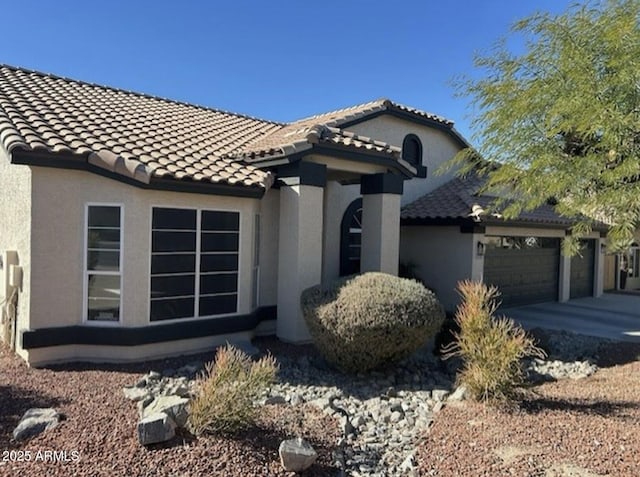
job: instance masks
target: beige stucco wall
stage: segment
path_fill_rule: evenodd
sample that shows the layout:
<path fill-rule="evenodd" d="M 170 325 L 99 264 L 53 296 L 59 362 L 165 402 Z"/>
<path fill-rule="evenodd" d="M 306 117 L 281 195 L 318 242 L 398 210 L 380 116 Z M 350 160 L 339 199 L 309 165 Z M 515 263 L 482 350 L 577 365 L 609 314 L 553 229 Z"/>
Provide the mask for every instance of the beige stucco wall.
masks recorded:
<path fill-rule="evenodd" d="M 475 250 L 474 243 L 474 233 L 462 234 L 459 227 L 403 226 L 401 230 L 400 241 L 400 257 L 402 261 L 413 264 L 417 275 L 423 280 L 426 285 L 434 290 L 440 300 L 448 311 L 454 311 L 458 301 L 458 295 L 455 290 L 458 282 L 463 279 L 475 277 L 473 272 L 478 273 L 478 268 L 474 261 Z"/>
<path fill-rule="evenodd" d="M 85 207 L 87 203 L 121 204 L 123 208 L 123 242 L 121 327 L 155 326 L 149 322 L 150 268 L 150 243 L 152 206 L 179 207 L 240 211 L 240 234 L 239 293 L 238 314 L 249 313 L 251 309 L 254 214 L 260 212 L 260 200 L 210 195 L 181 193 L 141 189 L 87 172 L 46 168 L 33 168 L 32 229 L 31 257 L 35 265 L 31 282 L 30 324 L 21 328 L 37 328 L 83 324 L 84 249 Z M 89 326 L 102 326 L 92 322 Z M 266 286 L 265 296 L 270 297 Z M 267 215 L 274 210 L 267 208 Z"/>
<path fill-rule="evenodd" d="M 23 271 L 23 285 L 18 297 L 17 318 L 17 329 L 26 327 L 30 311 L 31 256 L 30 235 L 31 200 L 32 180 L 31 169 L 27 166 L 10 164 L 9 159 L 4 149 L 0 148 L 0 252 L 8 250 L 17 251 L 19 264 Z M 0 303 L 4 300 L 5 296 L 0 296 Z M 0 291 L 0 295 L 4 295 L 4 291 Z"/>
<path fill-rule="evenodd" d="M 431 127 L 388 115 L 382 115 L 369 120 L 349 127 L 350 131 L 401 147 L 406 134 L 414 134 L 420 139 L 423 149 L 423 163 L 428 169 L 427 177 L 423 179 L 419 178 L 405 181 L 402 199 L 402 204 L 406 205 L 430 191 L 450 180 L 454 174 L 452 170 L 442 174 L 436 173 L 440 166 L 454 157 L 461 148 L 451 137 L 448 133 Z"/>
<path fill-rule="evenodd" d="M 260 257 L 259 306 L 271 306 L 277 304 L 278 257 L 279 217 L 279 202 L 280 194 L 278 189 L 270 189 L 260 202 L 261 229 L 260 246 Z"/>

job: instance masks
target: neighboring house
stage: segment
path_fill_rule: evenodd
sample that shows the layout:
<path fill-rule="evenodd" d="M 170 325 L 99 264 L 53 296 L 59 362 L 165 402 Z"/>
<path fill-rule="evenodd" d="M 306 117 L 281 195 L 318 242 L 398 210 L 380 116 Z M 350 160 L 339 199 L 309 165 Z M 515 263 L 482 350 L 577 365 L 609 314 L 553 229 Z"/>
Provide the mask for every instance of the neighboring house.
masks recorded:
<path fill-rule="evenodd" d="M 437 292 L 449 310 L 457 303 L 454 286 L 462 278 L 486 279 L 501 286 L 507 302 L 528 303 L 602 293 L 601 238 L 595 233 L 582 259 L 562 259 L 558 242 L 571 224 L 546 209 L 510 222 L 480 213 L 487 197 L 477 196 L 475 180 L 433 173 L 467 144 L 448 120 L 385 99 L 283 124 L 0 65 L 0 258 L 0 295 L 12 306 L 3 306 L 3 336 L 15 342 L 16 351 L 32 365 L 69 360 L 126 361 L 201 351 L 226 341 L 247 340 L 258 334 L 274 334 L 290 343 L 309 340 L 299 306 L 300 292 L 310 286 L 354 272 L 376 270 L 396 274 L 400 260 L 415 264 L 417 275 Z"/>

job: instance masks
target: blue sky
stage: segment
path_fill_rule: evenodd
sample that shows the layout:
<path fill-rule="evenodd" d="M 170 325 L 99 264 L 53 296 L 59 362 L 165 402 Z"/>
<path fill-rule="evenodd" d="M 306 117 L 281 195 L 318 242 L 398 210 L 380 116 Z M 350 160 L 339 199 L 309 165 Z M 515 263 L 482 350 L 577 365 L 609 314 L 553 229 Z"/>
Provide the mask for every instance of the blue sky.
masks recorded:
<path fill-rule="evenodd" d="M 4 63 L 278 121 L 289 121 L 318 113 L 384 97 L 454 119 L 457 128 L 470 139 L 468 98 L 455 98 L 451 81 L 455 76 L 472 73 L 473 53 L 488 51 L 497 39 L 505 34 L 512 23 L 539 10 L 561 13 L 573 0 L 490 0 L 477 1 L 384 0 L 326 0 L 322 2 L 263 0 L 208 1 L 112 0 L 101 2 L 24 0 L 3 5 L 3 41 L 0 45 L 0 63 Z"/>

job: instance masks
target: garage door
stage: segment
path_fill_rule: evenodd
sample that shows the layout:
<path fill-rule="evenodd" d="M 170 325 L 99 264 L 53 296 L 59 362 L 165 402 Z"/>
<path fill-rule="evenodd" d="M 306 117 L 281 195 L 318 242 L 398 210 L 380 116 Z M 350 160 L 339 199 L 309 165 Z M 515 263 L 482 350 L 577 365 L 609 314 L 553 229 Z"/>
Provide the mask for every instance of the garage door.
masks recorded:
<path fill-rule="evenodd" d="M 489 284 L 497 286 L 500 291 L 503 306 L 511 306 L 553 301 L 558 301 L 558 283 L 560 256 L 560 240 L 552 238 L 530 237 L 508 237 L 487 237 L 484 265 L 484 281 Z"/>
<path fill-rule="evenodd" d="M 595 255 L 595 240 L 582 240 L 580 255 L 576 255 L 571 258 L 570 294 L 570 298 L 576 298 L 592 296 L 593 294 Z"/>

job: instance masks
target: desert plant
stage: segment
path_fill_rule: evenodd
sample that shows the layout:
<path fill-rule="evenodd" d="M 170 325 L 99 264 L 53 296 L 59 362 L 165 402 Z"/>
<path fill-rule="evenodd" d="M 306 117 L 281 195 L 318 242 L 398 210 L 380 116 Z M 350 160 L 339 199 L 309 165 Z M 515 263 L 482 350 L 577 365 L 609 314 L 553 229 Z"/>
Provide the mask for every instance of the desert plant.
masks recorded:
<path fill-rule="evenodd" d="M 230 345 L 218 348 L 214 361 L 206 364 L 203 374 L 198 378 L 196 396 L 190 404 L 190 411 L 188 423 L 190 431 L 197 435 L 208 433 L 233 433 L 253 425 L 256 414 L 255 401 L 275 379 L 278 367 L 274 358 L 268 355 L 253 363 L 247 354 Z"/>
<path fill-rule="evenodd" d="M 345 372 L 363 372 L 392 363 L 408 356 L 425 343 L 439 328 L 444 318 L 444 310 L 435 295 L 418 282 L 382 273 L 372 272 L 338 280 L 325 287 L 317 285 L 302 292 L 301 300 L 304 316 L 315 345 L 327 361 Z"/>
<path fill-rule="evenodd" d="M 495 317 L 494 313 L 499 305 L 499 291 L 495 286 L 487 287 L 484 283 L 465 280 L 458 284 L 458 289 L 463 301 L 457 308 L 455 320 L 461 331 L 454 333 L 456 339 L 442 351 L 445 358 L 456 356 L 462 357 L 463 365 L 458 377 L 459 381 L 466 386 L 473 397 L 482 401 L 503 401 L 512 397 L 514 392 L 523 382 L 524 376 L 521 359 L 528 356 L 545 357 L 544 351 L 537 347 L 533 339 L 529 337 L 522 328 L 506 317 Z"/>

